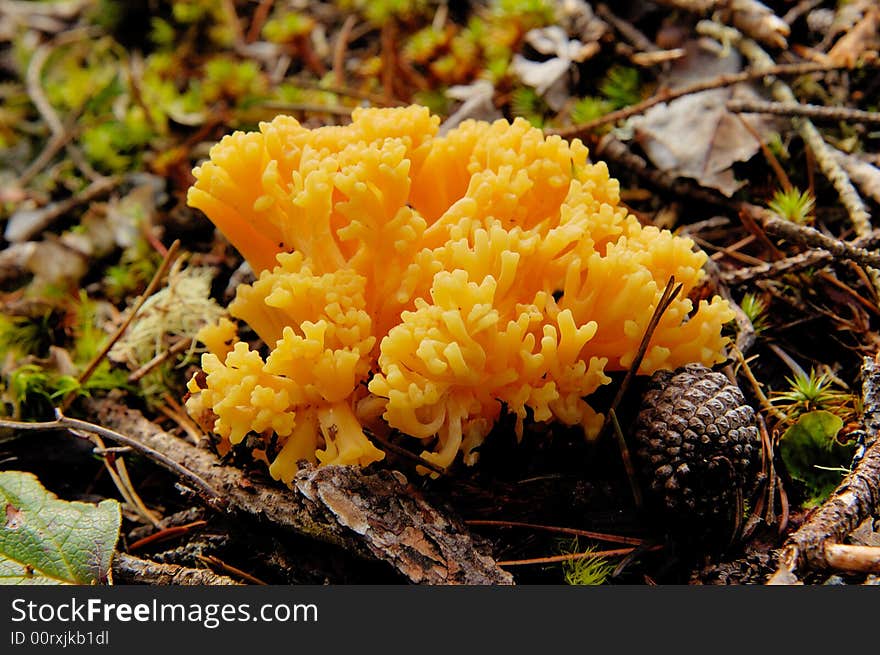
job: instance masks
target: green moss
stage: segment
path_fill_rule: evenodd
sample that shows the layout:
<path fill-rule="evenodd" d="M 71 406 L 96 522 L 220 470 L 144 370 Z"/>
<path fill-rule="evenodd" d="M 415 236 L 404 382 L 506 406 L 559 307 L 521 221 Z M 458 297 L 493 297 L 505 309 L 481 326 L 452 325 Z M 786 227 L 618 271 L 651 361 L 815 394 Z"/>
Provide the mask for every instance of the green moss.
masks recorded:
<path fill-rule="evenodd" d="M 641 100 L 639 71 L 634 68 L 618 65 L 611 68 L 607 73 L 600 86 L 601 93 L 614 109 L 617 109 L 635 104 Z"/>
<path fill-rule="evenodd" d="M 105 271 L 104 280 L 104 290 L 108 298 L 113 302 L 119 304 L 137 295 L 143 291 L 155 273 L 161 261 L 161 256 L 150 245 L 145 239 L 138 239 L 134 244 L 123 251 L 117 264 L 109 266 Z M 132 217 L 139 225 L 142 219 Z"/>
<path fill-rule="evenodd" d="M 262 29 L 262 34 L 268 41 L 278 43 L 285 43 L 296 37 L 308 35 L 315 26 L 315 22 L 313 19 L 295 11 L 285 11 L 279 15 L 267 20 Z"/>
<path fill-rule="evenodd" d="M 47 310 L 43 315 L 35 317 L 23 316 L 0 315 L 0 356 L 11 353 L 20 358 L 29 355 L 44 356 L 51 342 L 51 311 Z"/>
<path fill-rule="evenodd" d="M 580 99 L 574 103 L 570 111 L 571 121 L 575 124 L 581 124 L 590 122 L 603 116 L 612 110 L 611 103 L 607 100 L 600 98 L 589 96 Z"/>
<path fill-rule="evenodd" d="M 437 3 L 427 0 L 342 0 L 338 3 L 342 9 L 356 11 L 374 24 L 380 26 L 392 20 L 409 21 L 421 16 L 426 16 L 433 11 Z"/>
<path fill-rule="evenodd" d="M 511 93 L 510 110 L 514 117 L 521 117 L 526 119 L 534 126 L 540 128 L 544 126 L 544 119 L 545 113 L 548 109 L 544 101 L 538 94 L 536 90 L 530 87 L 519 87 Z"/>
<path fill-rule="evenodd" d="M 71 355 L 75 363 L 82 365 L 86 364 L 96 357 L 108 335 L 100 326 L 97 304 L 89 298 L 85 291 L 81 291 L 77 302 L 74 308 L 74 314 L 75 322 L 72 330 L 73 344 Z"/>

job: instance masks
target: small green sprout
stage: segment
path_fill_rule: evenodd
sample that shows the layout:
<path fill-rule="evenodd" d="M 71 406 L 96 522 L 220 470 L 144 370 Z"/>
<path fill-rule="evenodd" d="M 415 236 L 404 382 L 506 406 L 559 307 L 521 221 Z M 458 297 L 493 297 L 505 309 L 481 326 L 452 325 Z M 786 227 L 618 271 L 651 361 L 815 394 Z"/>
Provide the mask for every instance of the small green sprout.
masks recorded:
<path fill-rule="evenodd" d="M 809 191 L 800 192 L 795 186 L 788 190 L 777 190 L 768 205 L 769 209 L 784 219 L 800 224 L 807 224 L 813 221 L 813 210 L 815 206 L 815 199 Z"/>
<path fill-rule="evenodd" d="M 605 583 L 615 567 L 604 558 L 591 555 L 563 561 L 562 568 L 565 581 L 568 585 L 587 586 L 596 586 Z M 590 553 L 594 551 L 593 547 L 584 550 L 579 546 L 577 537 L 564 547 L 565 554 L 582 553 Z"/>
<path fill-rule="evenodd" d="M 740 303 L 741 308 L 751 322 L 756 334 L 759 334 L 768 328 L 767 317 L 767 303 L 759 295 L 752 293 L 746 293 Z"/>
<path fill-rule="evenodd" d="M 853 395 L 844 391 L 832 388 L 833 378 L 827 373 L 818 374 L 815 370 L 811 369 L 810 373 L 796 373 L 793 378 L 785 378 L 789 386 L 788 390 L 771 393 L 771 402 L 785 412 L 793 420 L 802 414 L 813 411 L 822 410 L 834 411 L 847 413 L 852 411 L 853 401 Z"/>

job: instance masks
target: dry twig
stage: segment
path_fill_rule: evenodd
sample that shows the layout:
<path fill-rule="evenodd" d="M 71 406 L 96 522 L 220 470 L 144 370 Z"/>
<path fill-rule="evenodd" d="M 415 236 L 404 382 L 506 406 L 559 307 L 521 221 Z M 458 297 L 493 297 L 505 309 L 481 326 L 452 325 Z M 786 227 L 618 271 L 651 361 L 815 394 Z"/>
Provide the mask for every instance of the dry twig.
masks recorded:
<path fill-rule="evenodd" d="M 202 569 L 190 568 L 172 564 L 160 563 L 135 557 L 126 553 L 119 552 L 114 555 L 112 569 L 115 582 L 123 584 L 171 585 L 192 586 L 219 585 L 240 585 L 236 581 L 226 576 L 219 575 L 208 569 Z"/>
<path fill-rule="evenodd" d="M 831 107 L 793 102 L 769 102 L 754 100 L 731 99 L 727 101 L 726 106 L 728 110 L 737 113 L 760 113 L 784 116 L 803 116 L 811 119 L 868 123 L 875 124 L 880 123 L 880 112 L 866 111 L 843 107 Z"/>
<path fill-rule="evenodd" d="M 663 89 L 646 100 L 610 113 L 583 124 L 559 130 L 547 130 L 547 134 L 556 134 L 566 139 L 583 138 L 599 127 L 643 113 L 655 105 L 666 103 L 681 97 L 705 91 L 729 86 L 766 77 L 787 75 L 796 76 L 818 72 L 826 72 L 844 67 L 845 66 L 822 63 L 808 62 L 804 63 L 774 65 L 764 69 L 754 68 L 737 73 L 721 75 L 716 78 L 699 82 L 673 90 Z"/>
<path fill-rule="evenodd" d="M 60 411 L 56 409 L 56 419 L 52 421 L 34 422 L 0 419 L 0 427 L 21 430 L 35 430 L 39 431 L 60 430 L 80 431 L 106 438 L 112 441 L 126 445 L 159 464 L 195 486 L 212 502 L 222 502 L 223 498 L 205 479 L 162 453 L 139 441 L 119 432 L 93 423 L 65 416 Z"/>
<path fill-rule="evenodd" d="M 767 232 L 781 237 L 789 241 L 810 247 L 826 251 L 836 258 L 849 259 L 866 266 L 880 267 L 880 254 L 864 248 L 858 247 L 846 242 L 824 234 L 818 230 L 809 226 L 797 224 L 789 220 L 770 214 L 760 222 Z"/>
<path fill-rule="evenodd" d="M 810 250 L 790 257 L 749 267 L 740 268 L 730 271 L 723 271 L 720 275 L 722 281 L 729 286 L 736 286 L 757 280 L 789 274 L 812 267 L 823 266 L 833 262 L 835 258 L 833 254 L 826 250 Z M 880 232 L 874 231 L 871 235 L 848 242 L 844 242 L 853 248 L 860 249 L 867 249 L 876 247 L 880 242 Z"/>

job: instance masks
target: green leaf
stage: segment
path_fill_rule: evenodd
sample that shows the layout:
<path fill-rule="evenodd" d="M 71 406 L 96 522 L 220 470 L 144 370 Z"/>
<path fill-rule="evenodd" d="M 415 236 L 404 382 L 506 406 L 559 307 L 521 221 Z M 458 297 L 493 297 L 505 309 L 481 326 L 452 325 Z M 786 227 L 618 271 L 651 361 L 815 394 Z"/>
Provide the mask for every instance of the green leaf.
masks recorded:
<path fill-rule="evenodd" d="M 121 525 L 121 510 L 116 500 L 105 500 L 96 505 L 61 500 L 44 488 L 33 474 L 16 471 L 0 472 L 0 577 L 0 584 L 97 584 L 106 582 Z"/>
<path fill-rule="evenodd" d="M 802 414 L 795 424 L 788 428 L 782 437 L 780 444 L 782 458 L 792 477 L 805 483 L 814 503 L 819 502 L 828 497 L 841 480 L 840 468 L 848 468 L 853 455 L 853 446 L 841 444 L 835 437 L 843 426 L 843 420 L 829 411 L 819 410 Z M 837 470 L 827 470 L 818 467 L 824 467 Z"/>

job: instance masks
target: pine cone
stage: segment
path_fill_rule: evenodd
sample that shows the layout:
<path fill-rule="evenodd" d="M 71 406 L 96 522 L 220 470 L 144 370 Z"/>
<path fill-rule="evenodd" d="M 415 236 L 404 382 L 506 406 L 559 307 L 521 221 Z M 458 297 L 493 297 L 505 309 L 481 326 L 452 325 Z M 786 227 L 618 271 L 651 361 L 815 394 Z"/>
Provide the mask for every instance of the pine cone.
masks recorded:
<path fill-rule="evenodd" d="M 729 537 L 741 517 L 737 515 L 738 499 L 747 498 L 754 487 L 761 456 L 761 447 L 753 409 L 746 403 L 742 392 L 721 373 L 715 372 L 700 364 L 691 364 L 673 371 L 657 371 L 651 378 L 648 391 L 644 394 L 634 430 L 637 442 L 635 457 L 640 468 L 647 506 L 658 511 L 668 529 L 696 534 L 720 533 Z"/>

